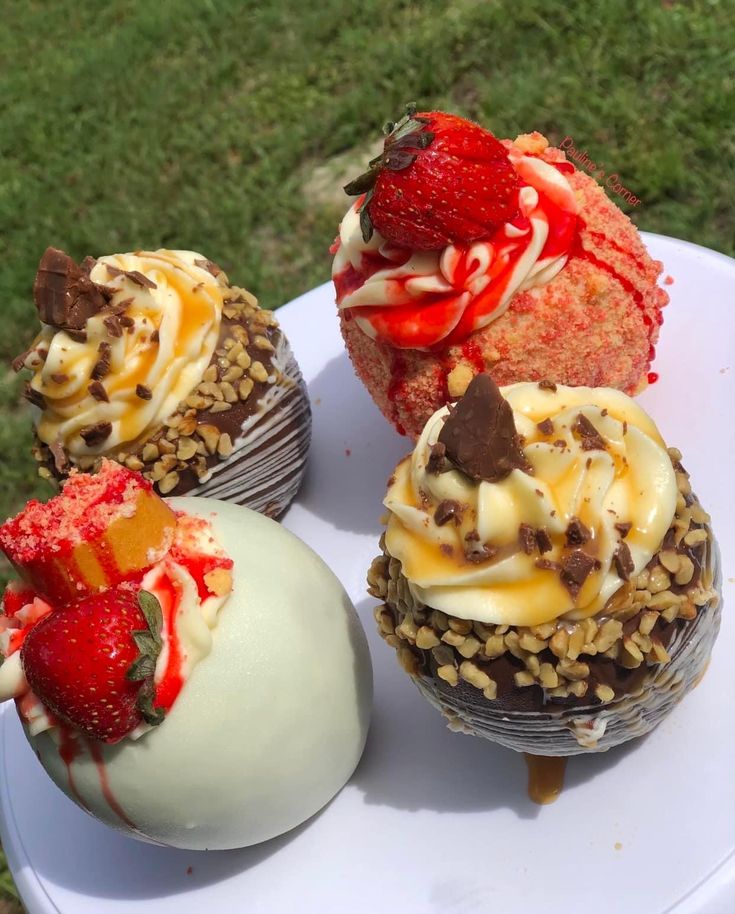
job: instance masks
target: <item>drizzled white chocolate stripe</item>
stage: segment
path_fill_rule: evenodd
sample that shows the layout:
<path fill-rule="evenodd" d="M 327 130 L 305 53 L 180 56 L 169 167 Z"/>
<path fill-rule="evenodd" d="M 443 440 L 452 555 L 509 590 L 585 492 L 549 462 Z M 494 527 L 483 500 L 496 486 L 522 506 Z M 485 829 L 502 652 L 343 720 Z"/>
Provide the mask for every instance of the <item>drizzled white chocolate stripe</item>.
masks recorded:
<path fill-rule="evenodd" d="M 214 466 L 206 479 L 186 495 L 205 496 L 235 502 L 272 516 L 278 516 L 295 496 L 304 473 L 311 432 L 311 418 L 305 388 L 298 365 L 285 338 L 281 337 L 272 358 L 273 370 L 278 376 L 258 402 L 256 412 L 245 420 L 228 460 Z"/>

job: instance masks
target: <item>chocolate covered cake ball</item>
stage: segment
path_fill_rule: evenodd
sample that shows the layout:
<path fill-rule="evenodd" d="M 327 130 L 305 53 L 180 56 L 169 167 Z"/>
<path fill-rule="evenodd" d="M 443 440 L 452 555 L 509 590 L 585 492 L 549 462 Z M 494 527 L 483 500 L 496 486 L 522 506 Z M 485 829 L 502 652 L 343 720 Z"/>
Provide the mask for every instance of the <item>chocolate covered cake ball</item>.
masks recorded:
<path fill-rule="evenodd" d="M 251 293 L 231 284 L 219 266 L 194 252 L 161 250 L 87 258 L 79 266 L 62 251 L 50 248 L 43 255 L 34 286 L 34 298 L 43 327 L 29 349 L 14 361 L 15 370 L 25 367 L 34 372 L 25 393 L 37 408 L 35 453 L 42 475 L 64 479 L 73 467 L 92 471 L 105 456 L 143 473 L 161 494 L 210 496 L 240 503 L 275 517 L 282 513 L 292 500 L 303 477 L 310 438 L 310 408 L 299 368 L 273 314 L 260 308 Z"/>
<path fill-rule="evenodd" d="M 678 450 L 667 449 L 654 423 L 635 402 L 620 391 L 529 382 L 498 389 L 488 375 L 477 375 L 460 401 L 433 414 L 413 451 L 397 467 L 384 502 L 389 512 L 380 554 L 368 573 L 371 593 L 383 601 L 375 612 L 380 631 L 420 690 L 456 728 L 534 755 L 561 756 L 607 749 L 652 730 L 703 674 L 720 624 L 718 557 L 707 515 L 693 493 Z"/>

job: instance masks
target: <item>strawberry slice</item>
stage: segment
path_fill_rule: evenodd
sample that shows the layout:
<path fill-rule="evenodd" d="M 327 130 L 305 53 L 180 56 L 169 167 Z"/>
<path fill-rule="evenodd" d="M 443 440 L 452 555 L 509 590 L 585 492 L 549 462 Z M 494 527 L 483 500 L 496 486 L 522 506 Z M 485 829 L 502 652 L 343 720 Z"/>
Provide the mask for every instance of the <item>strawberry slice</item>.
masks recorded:
<path fill-rule="evenodd" d="M 47 615 L 28 632 L 21 650 L 21 664 L 32 691 L 54 716 L 92 738 L 109 743 L 118 742 L 144 720 L 151 724 L 159 724 L 163 718 L 161 710 L 153 707 L 155 663 L 161 648 L 162 613 L 157 600 L 152 594 L 119 588 L 94 595 Z"/>
<path fill-rule="evenodd" d="M 407 106 L 407 115 L 397 124 L 388 124 L 383 153 L 370 162 L 368 171 L 343 188 L 348 195 L 367 193 L 360 212 L 363 238 L 369 242 L 374 229 L 394 244 L 414 250 L 436 250 L 451 244 L 465 245 L 490 236 L 498 227 L 514 218 L 518 211 L 519 178 L 505 148 L 490 132 L 463 118 L 441 112 L 416 113 L 415 106 Z"/>

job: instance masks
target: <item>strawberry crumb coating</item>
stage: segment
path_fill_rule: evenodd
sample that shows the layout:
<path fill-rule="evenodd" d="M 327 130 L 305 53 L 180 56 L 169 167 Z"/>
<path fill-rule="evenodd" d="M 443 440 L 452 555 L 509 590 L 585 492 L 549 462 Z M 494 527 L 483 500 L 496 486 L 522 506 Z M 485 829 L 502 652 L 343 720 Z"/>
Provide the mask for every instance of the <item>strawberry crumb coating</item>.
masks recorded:
<path fill-rule="evenodd" d="M 564 267 L 548 283 L 514 294 L 505 312 L 464 339 L 429 351 L 397 348 L 365 334 L 349 309 L 340 311 L 341 330 L 355 370 L 386 417 L 398 431 L 416 439 L 430 416 L 448 401 L 461 395 L 474 375 L 487 370 L 501 386 L 523 380 L 549 380 L 570 385 L 609 386 L 633 395 L 646 386 L 668 294 L 656 285 L 663 266 L 649 257 L 632 222 L 609 200 L 600 186 L 590 177 L 572 167 L 562 151 L 548 146 L 540 134 L 532 134 L 504 144 L 551 163 L 566 163 L 561 167 L 578 203 L 577 234 Z"/>
<path fill-rule="evenodd" d="M 153 491 L 151 484 L 141 476 L 111 461 L 104 461 L 98 474 L 90 475 L 73 471 L 60 494 L 46 503 L 31 500 L 21 513 L 0 526 L 0 546 L 21 575 L 36 591 L 61 605 L 89 593 L 112 587 L 138 574 L 160 559 L 171 546 L 176 522 L 174 513 Z"/>

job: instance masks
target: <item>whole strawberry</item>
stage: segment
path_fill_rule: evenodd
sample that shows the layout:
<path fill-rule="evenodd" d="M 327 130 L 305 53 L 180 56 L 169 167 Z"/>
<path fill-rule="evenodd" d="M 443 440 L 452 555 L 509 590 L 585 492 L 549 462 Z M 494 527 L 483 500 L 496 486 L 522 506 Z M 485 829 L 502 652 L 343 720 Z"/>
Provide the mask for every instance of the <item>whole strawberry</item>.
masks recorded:
<path fill-rule="evenodd" d="M 117 742 L 144 720 L 152 724 L 160 723 L 164 714 L 153 706 L 155 662 L 161 647 L 162 613 L 156 597 L 144 591 L 136 594 L 129 590 L 115 589 L 97 594 L 49 614 L 30 630 L 21 649 L 21 663 L 30 687 L 43 704 L 59 719 L 90 737 L 109 743 Z"/>
<path fill-rule="evenodd" d="M 343 188 L 348 195 L 367 194 L 360 210 L 362 235 L 369 242 L 374 228 L 389 242 L 414 250 L 434 250 L 453 244 L 465 245 L 487 237 L 517 214 L 519 179 L 505 148 L 490 132 L 463 118 L 441 112 L 416 113 L 415 106 L 408 105 L 406 116 L 396 124 L 387 123 L 383 154 L 370 161 L 368 171 Z"/>

